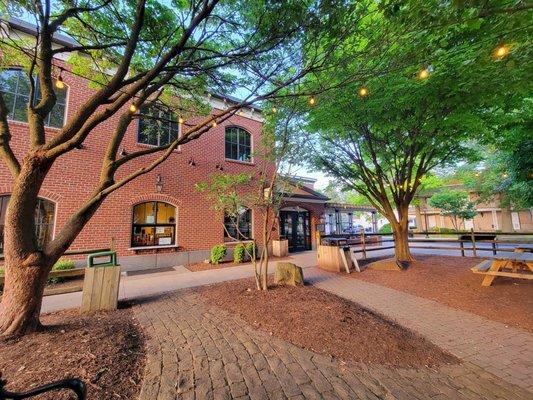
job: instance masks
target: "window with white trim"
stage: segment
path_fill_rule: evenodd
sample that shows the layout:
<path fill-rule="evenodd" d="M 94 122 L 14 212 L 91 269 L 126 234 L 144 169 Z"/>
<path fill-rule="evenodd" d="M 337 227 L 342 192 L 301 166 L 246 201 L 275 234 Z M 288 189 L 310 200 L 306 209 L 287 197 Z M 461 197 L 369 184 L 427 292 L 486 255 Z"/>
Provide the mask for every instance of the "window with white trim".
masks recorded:
<path fill-rule="evenodd" d="M 225 131 L 225 158 L 235 160 L 247 162 L 251 162 L 251 134 L 245 130 L 241 128 L 237 127 L 228 127 Z"/>
<path fill-rule="evenodd" d="M 175 141 L 180 136 L 180 125 L 177 116 L 173 113 L 167 110 L 164 110 L 155 105 L 149 105 L 141 107 L 140 111 L 141 117 L 139 120 L 138 129 L 138 143 L 156 146 L 165 146 Z"/>
<path fill-rule="evenodd" d="M 42 198 L 38 198 L 34 215 L 35 231 L 39 248 L 41 248 L 47 243 L 52 240 L 55 212 L 55 204 L 51 201 Z M 0 254 L 3 254 L 4 250 L 4 235 L 5 221 L 8 203 L 10 199 L 10 195 L 2 195 L 0 198 Z"/>
<path fill-rule="evenodd" d="M 26 73 L 20 69 L 8 69 L 0 71 L 0 90 L 6 106 L 8 110 L 8 119 L 23 122 L 27 122 L 27 109 L 30 93 L 30 82 Z M 57 128 L 61 128 L 64 124 L 67 98 L 67 87 L 62 89 L 54 88 L 56 95 L 56 102 L 50 113 L 47 116 L 45 120 L 45 126 Z M 34 103 L 36 104 L 41 100 L 40 87 L 37 83 L 36 87 Z"/>

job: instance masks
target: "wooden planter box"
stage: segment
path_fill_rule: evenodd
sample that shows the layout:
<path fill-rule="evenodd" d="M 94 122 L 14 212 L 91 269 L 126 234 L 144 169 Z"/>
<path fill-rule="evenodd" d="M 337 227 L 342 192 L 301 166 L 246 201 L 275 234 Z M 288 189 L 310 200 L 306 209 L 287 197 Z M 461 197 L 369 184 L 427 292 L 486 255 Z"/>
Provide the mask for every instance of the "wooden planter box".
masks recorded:
<path fill-rule="evenodd" d="M 288 240 L 273 240 L 272 243 L 272 252 L 273 256 L 280 257 L 286 257 L 288 254 Z"/>
<path fill-rule="evenodd" d="M 317 253 L 318 263 L 319 268 L 329 271 L 338 272 L 350 272 L 354 267 L 353 263 L 351 259 L 349 250 L 344 251 L 342 246 L 333 246 L 319 245 Z"/>

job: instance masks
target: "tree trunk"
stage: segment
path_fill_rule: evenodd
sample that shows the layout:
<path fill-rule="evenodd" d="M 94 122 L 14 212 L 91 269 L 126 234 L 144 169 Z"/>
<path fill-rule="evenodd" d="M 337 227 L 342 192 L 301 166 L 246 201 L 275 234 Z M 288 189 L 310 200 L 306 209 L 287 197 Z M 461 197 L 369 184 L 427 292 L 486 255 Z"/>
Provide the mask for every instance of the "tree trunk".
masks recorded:
<path fill-rule="evenodd" d="M 23 335 L 38 330 L 41 326 L 39 319 L 45 283 L 51 266 L 43 264 L 38 254 L 31 261 L 13 260 L 14 257 L 6 257 L 5 274 L 5 279 L 4 291 L 0 308 L 0 337 L 10 337 Z"/>
<path fill-rule="evenodd" d="M 5 276 L 4 291 L 0 308 L 0 337 L 13 336 L 25 334 L 40 328 L 39 317 L 46 278 L 55 260 L 46 258 L 38 248 L 35 230 L 34 214 L 40 188 L 49 168 L 49 163 L 35 155 L 26 159 L 15 182 L 6 213 L 4 238 L 5 248 Z"/>
<path fill-rule="evenodd" d="M 394 223 L 391 223 L 395 241 L 395 256 L 397 261 L 404 261 L 408 262 L 415 261 L 411 254 L 408 241 L 409 237 L 409 230 L 408 209 L 408 205 L 402 204 L 398 209 L 399 216 L 398 221 L 394 221 Z"/>
<path fill-rule="evenodd" d="M 399 261 L 408 261 L 406 262 L 415 261 L 411 254 L 408 241 L 408 230 L 407 226 L 402 228 L 399 223 L 398 226 L 393 228 L 393 232 L 395 241 L 395 258 Z"/>

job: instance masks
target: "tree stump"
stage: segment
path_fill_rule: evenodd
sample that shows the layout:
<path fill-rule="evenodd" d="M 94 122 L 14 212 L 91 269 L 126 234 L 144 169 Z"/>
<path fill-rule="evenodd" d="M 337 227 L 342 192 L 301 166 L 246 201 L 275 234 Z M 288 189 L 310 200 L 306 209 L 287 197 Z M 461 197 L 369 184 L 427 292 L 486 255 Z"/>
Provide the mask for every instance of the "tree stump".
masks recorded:
<path fill-rule="evenodd" d="M 275 284 L 298 286 L 304 286 L 304 280 L 302 268 L 292 263 L 286 262 L 276 262 L 275 278 Z"/>

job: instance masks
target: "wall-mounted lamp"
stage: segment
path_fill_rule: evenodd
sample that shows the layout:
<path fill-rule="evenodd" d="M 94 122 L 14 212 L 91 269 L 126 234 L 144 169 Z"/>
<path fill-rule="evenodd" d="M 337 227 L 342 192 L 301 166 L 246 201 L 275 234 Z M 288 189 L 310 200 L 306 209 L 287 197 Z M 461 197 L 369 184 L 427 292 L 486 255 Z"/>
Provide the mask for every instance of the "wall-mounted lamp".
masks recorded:
<path fill-rule="evenodd" d="M 156 177 L 156 181 L 155 185 L 156 189 L 156 192 L 161 193 L 163 188 L 162 178 L 160 174 L 157 174 Z"/>
<path fill-rule="evenodd" d="M 223 165 L 219 164 L 216 164 L 216 169 L 221 171 L 225 170 L 224 169 Z"/>

